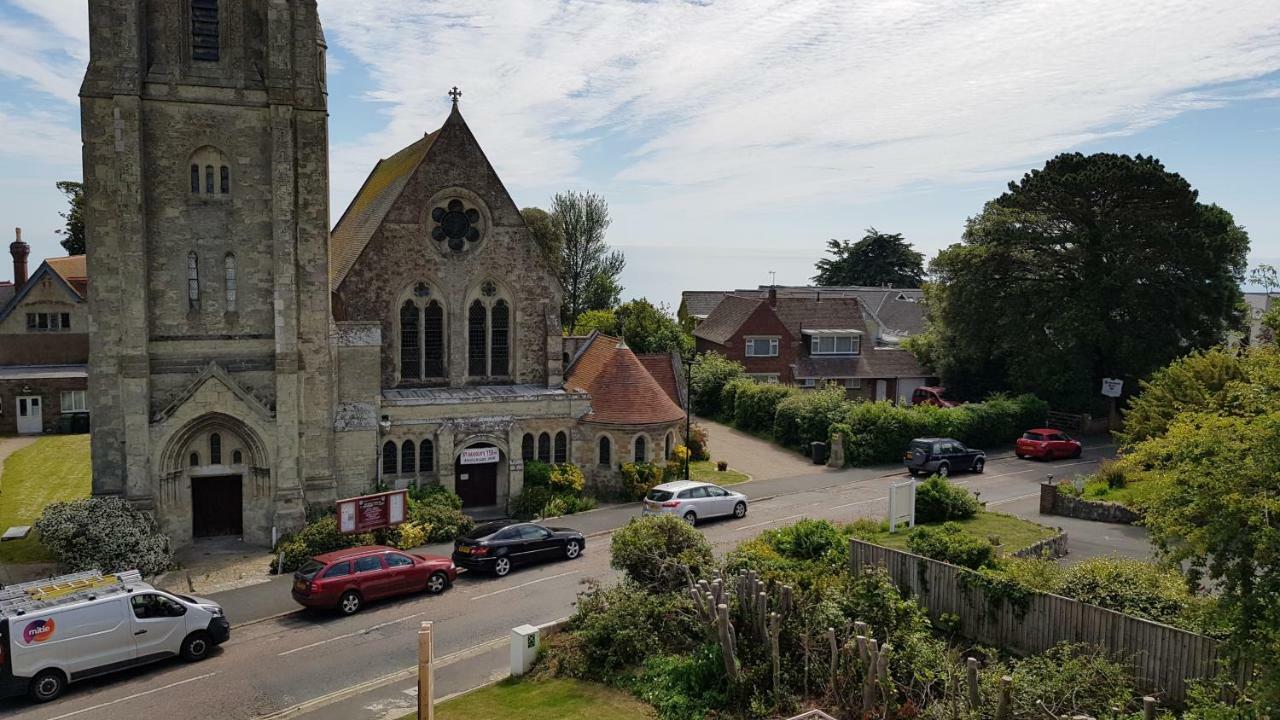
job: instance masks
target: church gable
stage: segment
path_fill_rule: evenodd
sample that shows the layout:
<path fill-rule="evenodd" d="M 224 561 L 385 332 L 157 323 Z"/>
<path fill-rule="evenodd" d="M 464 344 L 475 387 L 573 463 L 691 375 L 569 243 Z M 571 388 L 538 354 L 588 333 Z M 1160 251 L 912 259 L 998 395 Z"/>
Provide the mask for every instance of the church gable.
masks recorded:
<path fill-rule="evenodd" d="M 543 384 L 559 371 L 548 373 L 548 336 L 560 336 L 558 316 L 561 293 L 558 280 L 538 250 L 514 202 L 455 106 L 442 127 L 378 165 L 333 232 L 334 286 L 347 320 L 380 321 L 383 327 L 382 387 L 407 387 L 529 383 Z M 342 257 L 351 258 L 344 271 Z"/>

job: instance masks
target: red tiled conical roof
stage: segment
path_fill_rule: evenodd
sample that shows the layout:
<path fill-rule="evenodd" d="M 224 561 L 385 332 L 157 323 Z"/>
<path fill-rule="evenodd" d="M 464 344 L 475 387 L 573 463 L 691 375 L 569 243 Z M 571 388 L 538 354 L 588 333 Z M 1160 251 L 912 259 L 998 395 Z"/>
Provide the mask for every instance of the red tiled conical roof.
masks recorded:
<path fill-rule="evenodd" d="M 581 352 L 570 368 L 564 384 L 566 388 L 590 393 L 592 411 L 583 419 L 589 422 L 629 425 L 646 425 L 674 422 L 684 419 L 684 412 L 672 399 L 631 350 L 616 338 L 597 334 Z"/>

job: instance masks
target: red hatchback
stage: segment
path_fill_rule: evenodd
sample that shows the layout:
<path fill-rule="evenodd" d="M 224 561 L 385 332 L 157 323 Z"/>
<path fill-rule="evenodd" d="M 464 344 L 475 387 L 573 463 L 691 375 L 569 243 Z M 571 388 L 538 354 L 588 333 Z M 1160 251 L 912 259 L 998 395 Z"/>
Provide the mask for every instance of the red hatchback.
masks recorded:
<path fill-rule="evenodd" d="M 1040 428 L 1027 431 L 1016 442 L 1015 454 L 1020 458 L 1036 458 L 1044 460 L 1051 460 L 1057 458 L 1075 458 L 1080 457 L 1082 450 L 1082 444 L 1058 430 L 1049 428 Z"/>
<path fill-rule="evenodd" d="M 457 568 L 449 558 L 408 553 L 387 546 L 363 546 L 336 551 L 315 556 L 295 572 L 292 593 L 294 600 L 307 607 L 334 608 L 347 615 L 357 613 L 367 601 L 422 591 L 432 594 L 442 593 L 457 577 Z"/>

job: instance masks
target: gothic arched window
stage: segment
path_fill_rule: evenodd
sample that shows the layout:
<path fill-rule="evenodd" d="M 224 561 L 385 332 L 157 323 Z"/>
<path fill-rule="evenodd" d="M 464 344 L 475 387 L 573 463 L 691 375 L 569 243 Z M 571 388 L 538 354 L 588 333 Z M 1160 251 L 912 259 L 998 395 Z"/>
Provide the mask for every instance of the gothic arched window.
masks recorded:
<path fill-rule="evenodd" d="M 199 274 L 198 265 L 198 255 L 193 251 L 188 253 L 188 259 L 187 276 L 189 309 L 198 309 L 200 300 Z"/>
<path fill-rule="evenodd" d="M 443 309 L 439 302 L 433 300 L 425 307 L 424 339 L 425 377 L 430 378 L 444 377 L 445 373 L 444 350 L 444 316 Z"/>
<path fill-rule="evenodd" d="M 547 432 L 542 432 L 538 439 L 538 461 L 545 463 L 551 463 L 551 437 Z"/>
<path fill-rule="evenodd" d="M 413 440 L 407 440 L 402 444 L 401 459 L 401 468 L 404 473 L 412 472 L 417 464 L 415 455 L 416 453 L 416 446 Z"/>
<path fill-rule="evenodd" d="M 232 458 L 232 463 L 235 465 L 239 465 L 243 464 L 243 455 L 241 450 L 237 449 L 238 450 L 233 451 Z"/>
<path fill-rule="evenodd" d="M 230 165 L 224 154 L 213 146 L 202 146 L 192 153 L 190 160 L 190 192 L 194 195 L 212 196 L 229 194 L 231 187 Z"/>
<path fill-rule="evenodd" d="M 400 370 L 402 379 L 419 379 L 421 375 L 420 335 L 419 320 L 420 312 L 418 306 L 411 300 L 406 300 L 400 311 Z"/>
<path fill-rule="evenodd" d="M 486 355 L 487 335 L 487 311 L 483 303 L 478 299 L 472 303 L 468 312 L 468 369 L 469 375 L 479 377 L 487 375 L 487 359 Z"/>
<path fill-rule="evenodd" d="M 425 439 L 420 443 L 419 466 L 419 471 L 426 473 L 434 472 L 434 448 L 431 439 Z"/>
<path fill-rule="evenodd" d="M 396 474 L 398 471 L 398 450 L 396 444 L 391 441 L 384 442 L 382 453 L 382 470 L 383 474 Z"/>
<path fill-rule="evenodd" d="M 222 447 L 220 434 L 215 432 L 210 435 L 209 440 L 210 464 L 215 465 L 221 464 L 222 460 Z"/>
<path fill-rule="evenodd" d="M 600 436 L 598 446 L 598 462 L 600 466 L 611 466 L 611 443 L 608 436 Z"/>
<path fill-rule="evenodd" d="M 494 303 L 491 312 L 490 375 L 504 376 L 509 374 L 508 368 L 510 351 L 509 344 L 509 326 L 510 318 L 509 307 L 506 301 L 500 298 Z"/>
<path fill-rule="evenodd" d="M 535 459 L 535 443 L 534 436 L 530 433 L 523 434 L 522 443 L 522 460 L 527 462 L 527 461 Z"/>
<path fill-rule="evenodd" d="M 224 259 L 224 271 L 226 312 L 236 312 L 237 308 L 238 284 L 236 260 L 234 253 L 227 253 Z"/>
<path fill-rule="evenodd" d="M 512 374 L 512 305 L 510 300 L 493 280 L 486 280 L 469 296 L 468 317 L 468 374 L 473 377 L 505 378 Z"/>
<path fill-rule="evenodd" d="M 555 435 L 554 456 L 554 462 L 557 464 L 562 464 L 567 462 L 567 435 L 564 431 L 560 431 Z"/>
<path fill-rule="evenodd" d="M 634 450 L 634 462 L 639 463 L 647 462 L 647 455 L 646 438 L 643 436 L 638 436 L 635 441 Z"/>

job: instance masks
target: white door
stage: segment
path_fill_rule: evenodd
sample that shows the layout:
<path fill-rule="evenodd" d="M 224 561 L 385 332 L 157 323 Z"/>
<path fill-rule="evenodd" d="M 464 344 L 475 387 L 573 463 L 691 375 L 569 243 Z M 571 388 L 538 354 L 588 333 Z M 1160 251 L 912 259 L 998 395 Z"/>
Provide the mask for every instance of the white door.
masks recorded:
<path fill-rule="evenodd" d="M 897 401 L 899 405 L 910 405 L 914 389 L 925 385 L 925 378 L 918 378 L 901 378 L 898 380 L 897 393 Z"/>
<path fill-rule="evenodd" d="M 875 393 L 875 401 L 885 401 L 887 394 L 887 380 L 876 380 Z"/>
<path fill-rule="evenodd" d="M 42 432 L 42 412 L 40 396 L 18 396 L 17 401 L 17 433 L 22 434 L 37 434 Z"/>

